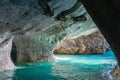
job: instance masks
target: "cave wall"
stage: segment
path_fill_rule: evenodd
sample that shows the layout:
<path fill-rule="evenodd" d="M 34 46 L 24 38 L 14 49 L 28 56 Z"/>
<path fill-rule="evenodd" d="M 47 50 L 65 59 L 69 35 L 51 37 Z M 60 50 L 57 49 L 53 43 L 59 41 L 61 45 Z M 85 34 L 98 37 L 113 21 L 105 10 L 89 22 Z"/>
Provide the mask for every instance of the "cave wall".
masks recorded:
<path fill-rule="evenodd" d="M 120 33 L 119 24 L 120 24 L 119 17 L 120 17 L 119 12 L 119 3 L 120 3 L 120 1 L 119 0 L 113 1 L 113 0 L 92 0 L 91 2 L 90 0 L 81 0 L 82 1 L 82 3 L 79 0 L 64 0 L 63 2 L 62 0 L 51 0 L 49 2 L 46 3 L 49 5 L 50 9 L 53 11 L 53 15 L 52 16 L 49 16 L 44 14 L 45 13 L 43 6 L 38 3 L 38 0 L 0 0 L 0 34 L 3 34 L 4 32 L 8 32 L 9 30 L 11 36 L 14 36 L 13 42 L 15 46 L 13 52 L 16 53 L 12 55 L 14 59 L 13 58 L 14 62 L 37 62 L 37 61 L 41 61 L 42 63 L 43 61 L 54 61 L 52 52 L 55 46 L 61 42 L 61 40 L 72 37 L 77 37 L 84 34 L 90 34 L 98 30 L 96 27 L 96 25 L 97 25 L 107 40 L 109 42 L 112 48 L 114 51 L 119 63 L 120 62 L 120 55 L 119 55 L 120 50 L 119 49 L 119 43 L 120 39 L 118 35 Z M 112 72 L 112 75 L 119 80 L 118 75 L 118 69 L 116 69 Z M 11 63 L 11 69 L 14 69 L 14 64 L 12 62 L 10 58 L 8 60 L 11 61 L 11 62 L 8 63 L 5 63 L 9 65 L 9 63 Z M 93 23 L 92 19 L 95 21 L 96 25 Z M 116 70 L 117 70 L 117 74 L 114 75 L 114 73 L 116 73 Z M 87 9 L 88 13 L 86 12 L 86 9 Z M 85 33 L 86 31 L 88 31 L 88 33 Z M 1 70 L 1 71 L 4 71 L 4 69 Z M 83 2 L 84 6 L 82 5 Z M 85 9 L 84 6 L 87 8 Z M 89 12 L 90 16 L 88 15 Z M 8 67 L 6 67 L 6 70 Z M 91 17 L 93 18 L 91 19 Z M 67 3 L 67 6 L 66 3 Z"/>
<path fill-rule="evenodd" d="M 15 65 L 13 63 L 11 59 L 11 53 L 12 43 L 13 37 L 8 34 L 9 33 L 5 33 L 1 35 L 0 36 L 0 72 L 2 72 L 6 70 L 10 70 L 15 69 Z"/>
<path fill-rule="evenodd" d="M 96 24 L 105 37 L 108 42 L 111 46 L 112 49 L 115 53 L 116 59 L 117 57 L 118 64 L 112 72 L 113 77 L 117 80 L 119 80 L 120 78 L 120 71 L 119 67 L 120 63 L 120 48 L 119 50 L 120 44 L 120 36 L 119 38 L 120 30 L 120 26 L 119 28 L 120 22 L 120 1 L 118 0 L 94 0 L 90 1 L 92 0 L 81 0 L 88 12 L 92 18 L 93 20 Z"/>
<path fill-rule="evenodd" d="M 45 61 L 49 61 L 49 57 L 52 50 L 53 44 L 49 42 L 47 42 L 49 38 L 48 36 L 42 35 L 44 36 L 39 36 L 39 34 L 32 34 L 34 35 L 23 36 L 19 35 L 21 36 L 17 36 L 14 38 L 14 42 L 17 47 L 16 48 L 17 57 L 16 61 L 19 62 L 30 62 Z"/>
<path fill-rule="evenodd" d="M 70 37 L 77 36 L 81 35 L 84 31 L 89 30 L 90 30 L 89 33 L 91 33 L 97 30 L 98 30 L 90 17 L 81 3 L 80 3 L 76 0 L 63 0 L 65 1 L 57 0 L 52 0 L 48 2 L 47 3 L 54 14 L 53 16 L 49 16 L 44 14 L 45 10 L 44 9 L 38 2 L 38 0 L 0 0 L 0 25 L 1 29 L 0 30 L 0 34 L 5 33 L 3 32 L 9 31 L 12 36 L 14 36 L 13 42 L 16 47 L 16 50 L 14 50 L 16 53 L 16 62 L 27 62 L 46 61 L 51 61 L 53 60 L 52 55 L 52 51 L 55 46 L 63 39 Z M 65 12 L 65 16 L 66 20 L 64 21 L 62 21 L 55 18 L 62 12 Z M 75 18 L 77 17 L 84 14 L 85 20 L 81 20 L 81 18 Z M 67 3 L 68 5 L 65 4 Z M 72 9 L 75 8 L 74 10 Z"/>
<path fill-rule="evenodd" d="M 86 0 L 82 0 L 82 2 L 86 8 L 88 12 L 91 16 L 94 21 L 101 31 L 111 46 L 113 50 L 115 53 L 116 57 L 118 61 L 119 64 L 120 60 L 120 53 L 119 55 L 120 50 L 119 48 L 120 40 L 119 36 L 118 36 L 120 32 L 120 28 L 119 27 L 120 23 L 119 16 L 120 18 L 119 12 L 120 14 L 120 8 L 119 10 L 120 4 L 119 6 L 120 1 L 118 0 L 114 1 L 112 0 L 106 1 L 108 0 L 92 0 L 94 1 Z"/>

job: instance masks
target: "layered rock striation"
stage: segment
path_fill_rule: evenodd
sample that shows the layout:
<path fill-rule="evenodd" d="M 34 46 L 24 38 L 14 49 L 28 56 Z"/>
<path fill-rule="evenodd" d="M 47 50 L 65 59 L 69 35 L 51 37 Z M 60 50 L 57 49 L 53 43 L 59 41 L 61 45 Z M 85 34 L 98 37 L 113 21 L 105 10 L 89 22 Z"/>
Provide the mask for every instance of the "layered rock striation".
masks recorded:
<path fill-rule="evenodd" d="M 75 38 L 69 38 L 64 40 L 59 44 L 57 44 L 59 45 L 55 47 L 54 52 L 54 53 L 63 54 L 77 54 L 75 53 L 80 54 L 86 54 L 91 53 L 89 54 L 94 53 L 102 53 L 106 52 L 106 50 L 110 49 L 110 47 L 108 43 L 106 41 L 102 35 L 99 31 L 95 32 L 94 32 L 88 35 L 82 35 Z"/>
<path fill-rule="evenodd" d="M 40 2 L 43 0 L 0 0 L 0 34 L 4 33 L 4 32 L 8 31 L 10 32 L 12 36 L 14 36 L 13 42 L 12 55 L 12 60 L 14 60 L 14 62 L 33 62 L 42 61 L 40 62 L 47 61 L 53 61 L 53 55 L 52 53 L 53 49 L 56 45 L 58 43 L 64 38 L 67 37 L 72 37 L 78 35 L 82 32 L 86 30 L 90 30 L 93 29 L 97 30 L 96 26 L 93 22 L 90 17 L 87 13 L 82 4 L 76 0 L 63 0 L 65 1 L 57 0 L 47 0 L 48 2 L 42 1 L 44 2 Z M 57 17 L 60 18 L 63 16 L 65 19 L 64 21 L 57 19 Z M 65 13 L 61 16 L 58 16 L 62 14 L 60 13 Z M 49 11 L 50 11 L 54 12 L 52 14 Z M 48 14 L 50 13 L 50 15 L 48 15 L 46 14 Z M 66 4 L 67 2 L 67 6 Z"/>

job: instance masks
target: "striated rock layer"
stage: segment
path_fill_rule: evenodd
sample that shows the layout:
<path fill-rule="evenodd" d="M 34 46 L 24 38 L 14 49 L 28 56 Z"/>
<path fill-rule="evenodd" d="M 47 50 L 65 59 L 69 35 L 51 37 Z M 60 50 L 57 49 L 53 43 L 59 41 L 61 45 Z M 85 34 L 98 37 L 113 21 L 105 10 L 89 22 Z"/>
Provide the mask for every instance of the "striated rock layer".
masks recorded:
<path fill-rule="evenodd" d="M 11 55 L 12 41 L 13 37 L 9 37 L 8 35 L 4 34 L 5 35 L 1 35 L 0 38 L 0 72 L 2 72 L 6 70 L 11 70 L 15 68 L 15 67 L 11 59 Z"/>
<path fill-rule="evenodd" d="M 106 41 L 102 35 L 99 31 L 92 33 L 88 35 L 84 35 L 74 38 L 69 38 L 62 41 L 59 45 L 55 47 L 54 52 L 55 53 L 64 54 L 68 54 L 83 53 L 83 54 L 90 53 L 103 53 L 107 50 L 111 48 L 110 47 L 108 43 Z"/>
<path fill-rule="evenodd" d="M 59 42 L 63 39 L 69 37 L 77 36 L 81 34 L 81 32 L 88 30 L 94 29 L 97 30 L 96 25 L 95 25 L 83 6 L 82 3 L 76 0 L 63 0 L 65 1 L 59 0 L 49 0 L 45 1 L 39 0 L 0 0 L 0 34 L 1 34 L 7 31 L 10 31 L 11 35 L 14 36 L 13 42 L 12 55 L 12 60 L 15 62 L 31 62 L 42 61 L 40 62 L 47 61 L 53 61 L 53 55 L 52 53 L 53 49 L 56 45 Z M 49 14 L 49 10 L 53 12 L 53 14 L 49 15 L 44 14 L 47 10 Z M 62 16 L 66 19 L 61 20 Z M 61 19 L 57 19 L 57 17 L 59 18 Z M 67 2 L 67 6 L 66 4 Z"/>
<path fill-rule="evenodd" d="M 65 1 L 57 0 L 48 0 L 48 2 L 44 1 L 40 3 L 41 0 L 0 0 L 0 34 L 1 34 L 7 31 L 10 31 L 11 35 L 13 35 L 14 36 L 12 52 L 12 60 L 15 62 L 31 62 L 42 61 L 40 62 L 47 61 L 53 61 L 53 55 L 52 53 L 53 49 L 56 45 L 59 42 L 65 37 L 70 37 L 78 35 L 82 32 L 86 30 L 95 29 L 93 28 L 97 29 L 95 24 L 93 22 L 90 17 L 87 13 L 82 4 L 76 0 L 63 0 Z M 65 13 L 64 16 L 66 19 L 67 20 L 63 21 L 56 19 L 57 16 L 62 13 L 63 12 Z M 48 7 L 44 8 L 45 6 L 43 5 L 47 5 L 49 7 L 48 14 L 51 9 L 53 13 L 51 16 L 47 15 L 45 15 L 47 8 Z M 68 5 L 65 4 L 67 3 Z M 85 18 L 84 20 L 82 19 Z"/>

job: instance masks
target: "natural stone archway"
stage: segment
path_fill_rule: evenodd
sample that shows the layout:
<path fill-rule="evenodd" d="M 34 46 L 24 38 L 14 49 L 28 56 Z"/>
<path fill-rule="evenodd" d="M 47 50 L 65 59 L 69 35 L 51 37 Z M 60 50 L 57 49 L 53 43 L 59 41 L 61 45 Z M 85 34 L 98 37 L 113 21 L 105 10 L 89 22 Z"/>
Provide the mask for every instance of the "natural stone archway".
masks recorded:
<path fill-rule="evenodd" d="M 54 61 L 52 51 L 57 44 L 62 40 L 70 37 L 77 36 L 81 35 L 81 33 L 88 30 L 92 32 L 91 33 L 98 30 L 92 20 L 79 0 L 49 0 L 51 1 L 47 2 L 47 6 L 51 9 L 48 10 L 48 12 L 51 16 L 51 17 L 44 14 L 44 12 L 43 8 L 38 2 L 38 0 L 0 0 L 0 34 L 9 31 L 12 36 L 14 36 L 13 42 L 14 41 L 16 47 L 15 48 L 16 57 L 15 61 L 18 62 L 33 62 L 42 61 L 40 62 L 47 61 Z M 116 35 L 120 33 L 119 22 L 119 5 L 120 1 L 117 0 L 116 2 L 112 0 L 101 0 L 82 0 L 82 1 L 92 18 L 108 41 L 115 52 L 119 62 L 120 62 L 120 54 L 119 56 L 120 49 L 119 51 L 120 38 Z M 9 62 L 6 62 L 5 69 L 1 69 L 1 71 L 7 70 L 10 69 L 14 69 L 14 65 L 11 60 L 10 58 L 10 54 L 7 54 Z M 12 45 L 12 38 L 11 38 L 7 40 L 10 41 L 9 47 L 10 46 Z M 49 13 L 50 10 L 52 10 L 54 14 L 51 15 L 51 12 Z M 7 65 L 11 66 L 9 67 L 9 69 Z"/>
<path fill-rule="evenodd" d="M 54 14 L 52 17 L 48 16 L 45 15 L 41 5 L 38 4 L 38 0 L 20 0 L 22 1 L 14 0 L 1 0 L 0 7 L 0 25 L 1 29 L 0 30 L 0 34 L 7 31 L 11 31 L 10 32 L 14 37 L 13 42 L 15 43 L 16 47 L 16 51 L 17 55 L 16 62 L 27 62 L 46 61 L 51 61 L 52 57 L 52 51 L 58 42 L 65 38 L 74 36 L 79 35 L 83 32 L 87 30 L 91 30 L 95 31 L 99 29 L 96 28 L 96 25 L 94 24 L 81 3 L 77 6 L 76 6 L 77 0 L 63 0 L 65 1 L 57 0 L 51 0 L 48 4 L 50 7 L 52 11 L 53 9 Z M 59 21 L 54 18 L 61 13 L 61 12 L 65 11 L 66 15 L 64 16 L 68 19 L 65 21 Z M 83 13 L 85 18 L 86 19 L 82 20 L 81 19 L 79 16 L 83 15 Z M 71 11 L 71 7 L 72 8 L 75 7 L 77 8 L 75 10 Z M 67 2 L 70 5 L 66 5 Z M 75 20 L 72 18 L 73 16 L 75 19 Z"/>
<path fill-rule="evenodd" d="M 10 31 L 11 35 L 15 36 L 14 37 L 14 40 L 13 40 L 16 46 L 16 51 L 17 55 L 16 62 L 27 62 L 46 61 L 51 61 L 53 60 L 52 51 L 56 44 L 60 42 L 61 40 L 69 37 L 78 36 L 83 32 L 87 30 L 97 31 L 98 30 L 90 17 L 81 3 L 76 0 L 51 0 L 48 4 L 50 8 L 54 13 L 52 17 L 44 15 L 44 11 L 42 7 L 38 4 L 38 0 L 0 0 L 0 34 L 4 33 L 2 32 Z M 119 52 L 117 43 L 119 43 L 119 39 L 116 35 L 120 32 L 117 25 L 116 26 L 116 22 L 119 25 L 119 19 L 115 17 L 118 15 L 114 15 L 108 7 L 106 7 L 107 1 L 105 0 L 99 0 L 99 2 L 94 1 L 96 0 L 85 2 L 89 0 L 83 0 L 82 2 L 88 10 L 93 19 L 97 24 L 101 31 L 105 36 L 109 43 L 111 44 L 114 51 Z M 103 10 L 102 18 L 101 16 L 99 16 L 98 12 L 101 13 L 102 11 Z M 59 21 L 59 17 L 60 19 L 61 17 L 66 18 L 62 20 L 64 21 Z M 104 10 L 106 13 L 107 9 L 110 13 L 104 14 Z M 116 39 L 111 40 L 111 35 Z M 112 26 L 115 26 L 116 31 L 115 32 Z M 91 15 L 93 11 L 95 15 Z M 111 42 L 115 40 L 115 44 Z M 114 20 L 111 20 L 111 15 L 112 17 Z M 117 21 L 115 22 L 114 22 L 115 19 Z M 115 12 L 117 13 L 116 9 Z M 103 5 L 104 2 L 104 7 Z M 63 14 L 62 16 L 60 15 Z M 105 32 L 107 31 L 108 33 Z"/>

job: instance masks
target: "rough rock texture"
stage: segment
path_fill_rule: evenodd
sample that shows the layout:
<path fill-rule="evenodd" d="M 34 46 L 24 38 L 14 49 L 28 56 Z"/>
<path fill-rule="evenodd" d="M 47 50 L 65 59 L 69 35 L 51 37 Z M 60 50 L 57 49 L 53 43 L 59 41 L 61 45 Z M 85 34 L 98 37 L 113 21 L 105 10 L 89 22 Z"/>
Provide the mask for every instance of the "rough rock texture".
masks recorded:
<path fill-rule="evenodd" d="M 80 37 L 66 39 L 64 40 L 59 44 L 57 44 L 59 45 L 55 47 L 54 52 L 54 53 L 67 54 L 83 53 L 85 54 L 86 53 L 103 53 L 107 50 L 111 48 L 110 47 L 108 43 L 106 41 L 102 35 L 98 30 L 97 32 L 91 33 L 93 34 L 78 36 Z"/>
<path fill-rule="evenodd" d="M 17 46 L 16 49 L 17 57 L 16 61 L 19 62 L 30 62 L 45 61 L 53 61 L 52 58 L 51 54 L 49 53 L 52 53 L 52 48 L 53 44 L 49 42 L 47 42 L 49 38 L 49 37 L 46 36 L 45 38 L 45 35 L 41 36 L 38 34 L 31 34 L 33 35 L 21 36 L 23 35 L 17 36 L 16 36 L 14 40 L 15 46 Z"/>
<path fill-rule="evenodd" d="M 2 72 L 6 70 L 11 70 L 15 68 L 15 67 L 11 59 L 11 55 L 12 41 L 13 37 L 9 37 L 9 35 L 7 35 L 6 33 L 0 36 L 0 72 Z"/>
<path fill-rule="evenodd" d="M 120 80 L 120 68 L 118 64 L 117 64 L 115 68 L 112 70 L 111 74 L 114 78 L 116 80 Z"/>
<path fill-rule="evenodd" d="M 48 16 L 44 14 L 44 9 L 38 2 L 38 0 L 0 0 L 0 34 L 4 33 L 2 32 L 10 31 L 11 35 L 15 36 L 14 37 L 13 42 L 15 47 L 11 50 L 13 51 L 12 54 L 17 56 L 12 56 L 16 59 L 13 59 L 14 61 L 19 62 L 24 62 L 49 61 L 53 60 L 52 57 L 52 51 L 53 49 L 56 45 L 59 42 L 63 39 L 68 37 L 72 37 L 77 35 L 81 35 L 81 33 L 87 30 L 97 30 L 96 26 L 93 22 L 90 17 L 87 13 L 82 4 L 76 0 L 63 0 L 65 1 L 59 0 L 50 0 L 47 3 L 50 8 L 54 13 L 53 16 Z M 66 20 L 64 21 L 57 20 L 56 18 L 61 12 L 65 12 L 65 14 Z M 83 17 L 78 17 L 82 15 L 84 15 L 85 19 L 83 21 Z M 89 32 L 92 33 L 93 31 Z M 66 4 L 67 2 L 67 6 Z"/>
<path fill-rule="evenodd" d="M 12 53 L 15 53 L 16 57 L 16 59 L 13 59 L 17 62 L 24 62 L 43 61 L 47 61 L 52 59 L 52 50 L 57 43 L 58 42 L 62 40 L 65 37 L 73 36 L 78 34 L 88 29 L 96 28 L 96 27 L 92 22 L 92 21 L 88 15 L 86 15 L 87 20 L 83 21 L 75 21 L 72 19 L 70 19 L 66 21 L 59 21 L 54 18 L 63 11 L 67 10 L 71 8 L 76 5 L 77 0 L 63 0 L 65 1 L 57 0 L 51 0 L 48 4 L 53 12 L 54 10 L 54 14 L 52 17 L 44 15 L 44 11 L 41 5 L 38 4 L 38 0 L 0 0 L 0 28 L 1 26 L 0 33 L 2 33 L 8 31 L 12 32 L 11 33 L 14 37 L 14 42 L 15 48 Z M 69 16 L 76 17 L 81 15 L 85 13 L 85 9 L 84 9 L 82 4 L 80 4 L 79 7 L 74 10 L 65 16 Z M 78 13 L 82 11 L 84 11 L 80 14 Z M 64 4 L 66 3 L 69 3 L 69 5 Z M 75 33 L 73 35 L 73 32 L 77 32 Z M 68 12 L 70 11 L 65 11 Z M 84 29 L 83 27 L 84 25 Z"/>

